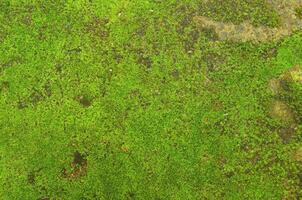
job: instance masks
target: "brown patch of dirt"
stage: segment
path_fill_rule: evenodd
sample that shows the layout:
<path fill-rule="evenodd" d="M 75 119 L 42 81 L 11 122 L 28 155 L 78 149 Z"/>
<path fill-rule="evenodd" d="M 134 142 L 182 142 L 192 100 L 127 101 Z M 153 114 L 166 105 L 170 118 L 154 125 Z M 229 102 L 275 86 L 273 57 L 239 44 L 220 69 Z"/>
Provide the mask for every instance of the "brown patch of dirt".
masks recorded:
<path fill-rule="evenodd" d="M 147 57 L 142 56 L 138 58 L 138 63 L 144 66 L 148 69 L 150 69 L 152 66 L 152 60 L 148 57 Z"/>
<path fill-rule="evenodd" d="M 275 95 L 279 94 L 282 89 L 282 86 L 280 80 L 278 78 L 274 78 L 270 80 L 269 83 L 269 88 L 274 95 Z"/>
<path fill-rule="evenodd" d="M 291 125 L 291 126 L 283 128 L 282 127 L 279 131 L 279 135 L 282 140 L 283 143 L 286 144 L 290 142 L 294 135 L 296 130 L 296 126 L 295 125 Z"/>
<path fill-rule="evenodd" d="M 194 18 L 195 24 L 199 25 L 200 29 L 204 29 L 210 27 L 215 31 L 219 39 L 224 41 L 225 40 L 229 40 L 235 42 L 246 42 L 250 41 L 257 42 L 263 42 L 272 40 L 276 40 L 288 35 L 289 35 L 289 30 L 287 29 L 274 29 L 262 26 L 256 27 L 255 27 L 251 24 L 249 22 L 245 22 L 239 25 L 236 25 L 231 23 L 227 23 L 217 22 L 206 17 L 200 16 L 198 16 Z"/>
<path fill-rule="evenodd" d="M 293 92 L 290 84 L 297 83 L 301 83 L 302 77 L 301 68 L 298 66 L 294 66 L 278 77 L 279 78 L 274 78 L 269 81 L 269 88 L 274 96 L 274 100 L 271 105 L 270 116 L 274 119 L 278 119 L 283 123 L 283 127 L 278 130 L 279 135 L 282 140 L 282 142 L 286 144 L 290 142 L 296 131 L 299 114 L 297 114 L 295 109 L 294 109 L 289 106 L 292 101 L 290 97 Z"/>
<path fill-rule="evenodd" d="M 238 25 L 231 23 L 225 23 L 216 21 L 204 16 L 194 16 L 193 20 L 197 26 L 198 25 L 200 29 L 209 28 L 214 29 L 217 35 L 220 40 L 228 40 L 236 42 L 246 42 L 250 41 L 254 42 L 258 42 L 275 41 L 280 39 L 293 33 L 294 31 L 302 29 L 302 20 L 295 15 L 297 7 L 301 6 L 301 0 L 294 0 L 290 1 L 280 0 L 267 0 L 270 5 L 277 11 L 280 17 L 281 25 L 277 28 L 272 28 L 264 26 L 260 26 L 256 27 L 252 25 L 248 20 Z"/>
<path fill-rule="evenodd" d="M 301 84 L 302 82 L 302 71 L 300 66 L 294 66 L 281 75 L 280 77 L 276 79 L 276 78 L 271 80 L 272 82 L 272 84 L 270 84 L 271 88 L 276 88 L 274 89 L 278 92 L 276 93 L 286 92 L 290 90 L 290 84 L 294 83 L 299 84 Z"/>
<path fill-rule="evenodd" d="M 78 165 L 82 166 L 87 165 L 87 163 L 86 156 L 85 156 L 77 151 L 74 153 L 74 159 L 72 164 L 75 166 Z"/>
<path fill-rule="evenodd" d="M 92 102 L 91 101 L 87 96 L 81 95 L 77 97 L 76 98 L 76 99 L 82 106 L 86 108 L 91 106 Z"/>
<path fill-rule="evenodd" d="M 85 155 L 80 153 L 79 151 L 75 151 L 74 155 L 73 156 L 73 161 L 70 165 L 72 170 L 69 173 L 65 168 L 62 170 L 62 174 L 63 178 L 66 178 L 72 180 L 85 176 L 87 171 L 87 167 L 88 163 Z"/>
<path fill-rule="evenodd" d="M 300 19 L 302 19 L 302 6 L 300 6 L 296 8 L 295 11 L 295 15 Z"/>
<path fill-rule="evenodd" d="M 288 74 L 287 75 L 290 80 L 291 81 L 292 81 L 296 83 L 302 84 L 302 68 L 299 66 L 297 65 L 293 67 L 288 70 Z"/>
<path fill-rule="evenodd" d="M 296 150 L 293 155 L 293 158 L 295 161 L 302 162 L 302 147 L 300 147 L 297 149 Z"/>
<path fill-rule="evenodd" d="M 291 124 L 294 123 L 294 119 L 295 119 L 294 115 L 290 107 L 285 103 L 281 101 L 277 100 L 276 100 L 274 101 L 273 101 L 270 112 L 271 117 L 275 119 L 281 120 L 283 122 L 287 124 Z"/>
<path fill-rule="evenodd" d="M 91 35 L 101 39 L 105 39 L 109 37 L 110 32 L 108 27 L 105 26 L 109 23 L 109 19 L 107 18 L 101 18 L 95 17 L 94 19 L 89 22 L 86 26 L 86 32 L 91 34 Z"/>
<path fill-rule="evenodd" d="M 274 78 L 269 81 L 269 88 L 275 96 L 276 95 L 281 94 L 285 92 L 290 92 L 290 84 L 293 83 L 298 83 L 298 84 L 302 83 L 302 71 L 300 66 L 295 66 L 291 68 L 277 78 Z"/>

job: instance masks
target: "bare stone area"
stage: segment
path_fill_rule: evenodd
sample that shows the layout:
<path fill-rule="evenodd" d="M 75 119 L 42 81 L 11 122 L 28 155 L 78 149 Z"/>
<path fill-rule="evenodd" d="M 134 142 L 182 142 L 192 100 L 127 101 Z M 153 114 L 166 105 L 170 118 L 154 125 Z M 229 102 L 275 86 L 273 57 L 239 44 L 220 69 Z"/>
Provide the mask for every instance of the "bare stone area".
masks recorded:
<path fill-rule="evenodd" d="M 296 150 L 293 156 L 294 160 L 300 162 L 302 162 L 302 146 Z"/>
<path fill-rule="evenodd" d="M 214 29 L 220 40 L 226 40 L 238 42 L 246 42 L 250 41 L 254 42 L 258 42 L 275 41 L 280 39 L 291 34 L 295 31 L 302 29 L 302 20 L 296 16 L 296 9 L 302 6 L 302 0 L 266 0 L 278 13 L 280 17 L 280 27 L 276 28 L 272 28 L 264 26 L 255 27 L 248 21 L 242 23 L 238 25 L 231 23 L 226 23 L 215 21 L 207 17 L 203 16 L 195 16 L 193 19 L 196 24 L 202 29 L 206 28 L 210 28 Z"/>
<path fill-rule="evenodd" d="M 274 98 L 271 104 L 270 112 L 270 116 L 274 119 L 279 120 L 285 126 L 279 130 L 279 135 L 284 143 L 288 143 L 293 136 L 294 136 L 299 123 L 297 120 L 297 115 L 294 109 L 290 107 L 286 101 L 282 100 L 281 96 L 287 95 L 291 95 L 293 91 L 290 88 L 290 84 L 302 84 L 302 70 L 300 66 L 294 66 L 279 76 L 274 78 L 270 80 L 268 86 L 272 93 Z"/>

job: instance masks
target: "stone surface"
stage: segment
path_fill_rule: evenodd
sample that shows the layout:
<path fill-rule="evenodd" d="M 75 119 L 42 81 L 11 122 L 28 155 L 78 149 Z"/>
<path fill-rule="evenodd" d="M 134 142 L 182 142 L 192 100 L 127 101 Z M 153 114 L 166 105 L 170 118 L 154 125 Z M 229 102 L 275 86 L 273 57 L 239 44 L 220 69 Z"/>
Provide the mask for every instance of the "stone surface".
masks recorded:
<path fill-rule="evenodd" d="M 300 146 L 294 153 L 293 158 L 295 161 L 302 162 L 302 146 Z"/>
<path fill-rule="evenodd" d="M 272 28 L 264 26 L 255 27 L 248 21 L 242 23 L 238 25 L 231 23 L 224 23 L 216 21 L 204 16 L 196 16 L 192 19 L 199 27 L 204 28 L 212 27 L 214 29 L 220 40 L 228 40 L 238 42 L 246 42 L 250 41 L 255 42 L 260 42 L 275 41 L 280 39 L 291 34 L 295 31 L 302 29 L 302 20 L 296 16 L 296 9 L 302 4 L 302 0 L 283 1 L 285 0 L 267 0 L 270 5 L 278 12 L 281 22 L 280 27 L 276 28 Z"/>
<path fill-rule="evenodd" d="M 272 104 L 272 105 L 270 113 L 272 118 L 280 120 L 285 123 L 290 123 L 288 124 L 294 123 L 294 116 L 292 111 L 290 107 L 285 103 L 279 100 L 275 100 Z"/>

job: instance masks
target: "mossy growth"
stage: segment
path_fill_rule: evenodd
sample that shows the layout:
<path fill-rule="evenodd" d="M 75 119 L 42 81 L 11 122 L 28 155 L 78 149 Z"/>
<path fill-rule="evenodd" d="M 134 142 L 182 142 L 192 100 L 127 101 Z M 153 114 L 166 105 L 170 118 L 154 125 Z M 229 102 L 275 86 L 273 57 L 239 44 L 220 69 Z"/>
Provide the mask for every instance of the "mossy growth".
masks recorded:
<path fill-rule="evenodd" d="M 60 199 L 65 200 L 102 199 L 177 199 L 293 199 L 302 195 L 300 186 L 301 166 L 293 156 L 301 143 L 302 134 L 301 128 L 301 87 L 297 84 L 284 87 L 285 94 L 273 94 L 267 87 L 272 78 L 278 79 L 293 66 L 302 64 L 302 36 L 299 32 L 277 43 L 260 43 L 221 41 L 211 29 L 200 30 L 192 22 L 192 17 L 197 14 L 197 5 L 201 0 L 158 0 L 62 1 L 0 1 L 0 10 L 0 173 L 0 200 L 45 200 Z M 256 17 L 262 18 L 259 23 L 269 25 L 273 17 L 262 1 L 210 1 L 211 16 L 232 20 L 236 17 L 241 16 L 236 23 Z M 283 102 L 275 104 L 277 109 L 282 111 L 278 121 L 270 115 L 271 103 L 276 100 Z M 293 116 L 294 126 L 282 124 L 283 114 Z M 235 2 L 234 15 L 231 2 Z M 250 12 L 246 17 L 242 11 Z M 289 106 L 291 112 L 286 111 Z"/>

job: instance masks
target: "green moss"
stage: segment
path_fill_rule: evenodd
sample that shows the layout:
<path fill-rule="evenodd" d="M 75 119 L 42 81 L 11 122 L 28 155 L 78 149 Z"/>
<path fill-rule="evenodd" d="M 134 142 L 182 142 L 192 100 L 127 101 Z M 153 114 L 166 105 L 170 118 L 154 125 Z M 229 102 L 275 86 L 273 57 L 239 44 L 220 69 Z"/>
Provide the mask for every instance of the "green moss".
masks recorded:
<path fill-rule="evenodd" d="M 296 130 L 295 134 L 287 143 L 283 143 L 278 133 L 281 123 L 271 117 L 269 112 L 270 104 L 275 97 L 268 88 L 269 80 L 278 77 L 292 66 L 301 63 L 301 52 L 302 38 L 299 32 L 281 42 L 270 44 L 233 43 L 220 41 L 212 30 L 200 30 L 191 22 L 200 1 L 125 1 L 76 1 L 42 1 L 7 1 L 0 3 L 1 32 L 0 57 L 0 175 L 0 198 L 9 200 L 22 199 L 232 199 L 293 199 L 301 194 L 299 178 L 301 174 L 300 166 L 290 155 L 301 143 L 301 128 Z M 259 2 L 249 4 L 245 1 L 238 1 L 239 10 L 225 12 L 229 20 L 241 15 L 240 20 L 254 18 L 254 22 L 273 26 L 271 15 Z M 292 109 L 300 115 L 301 88 L 293 86 L 294 93 L 287 99 Z M 212 5 L 213 17 L 221 15 L 221 5 Z M 242 15 L 243 11 L 253 13 L 247 17 Z M 227 0 L 223 5 L 231 6 Z"/>

